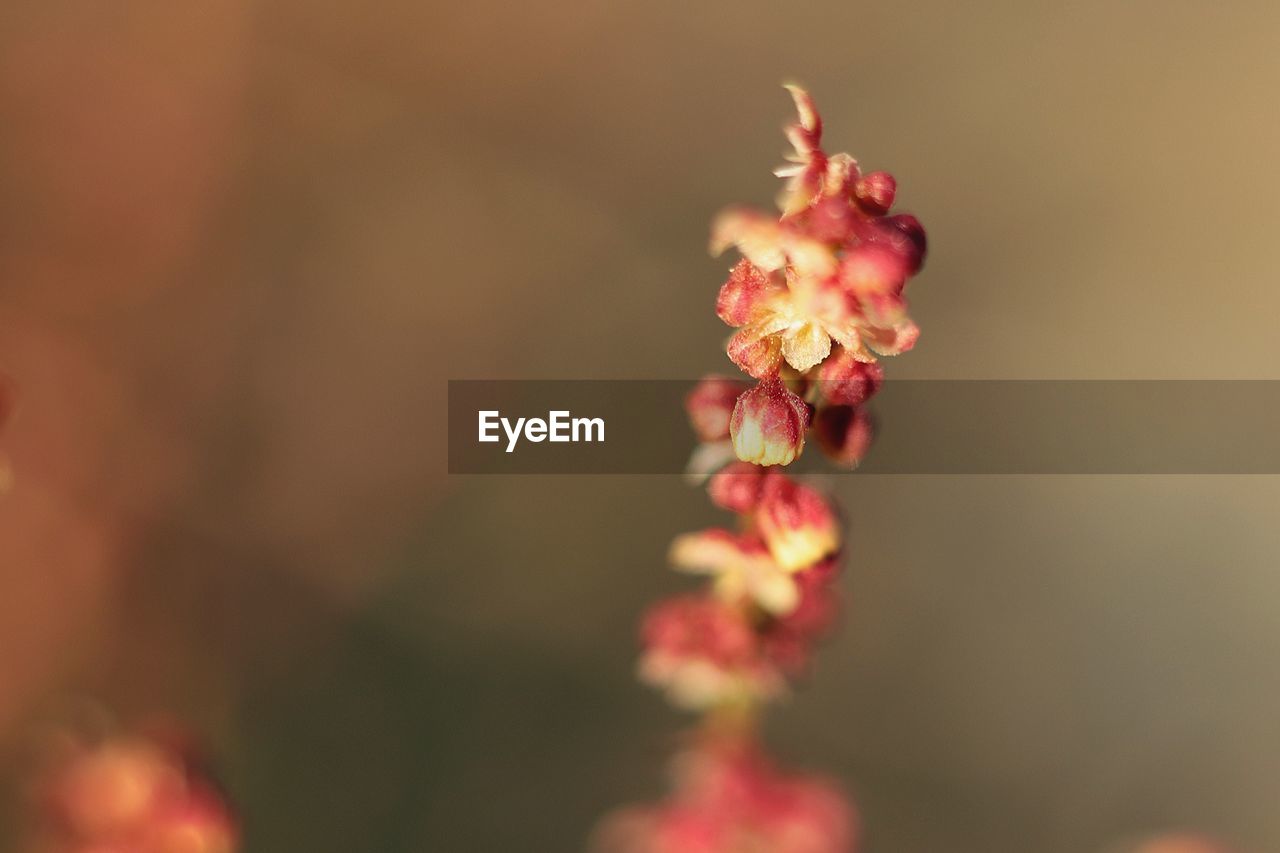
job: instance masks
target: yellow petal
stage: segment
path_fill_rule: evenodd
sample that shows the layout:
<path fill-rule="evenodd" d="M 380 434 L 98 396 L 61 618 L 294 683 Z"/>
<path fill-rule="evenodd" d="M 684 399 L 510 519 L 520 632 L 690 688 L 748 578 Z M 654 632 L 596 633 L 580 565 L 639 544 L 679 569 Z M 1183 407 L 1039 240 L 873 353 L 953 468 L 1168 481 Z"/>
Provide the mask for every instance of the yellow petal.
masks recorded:
<path fill-rule="evenodd" d="M 736 246 L 741 254 L 765 273 L 780 269 L 786 264 L 782 232 L 777 222 L 756 212 L 739 208 L 731 208 L 719 214 L 713 222 L 710 250 L 713 255 L 718 255 L 730 246 Z"/>
<path fill-rule="evenodd" d="M 817 323 L 809 322 L 782 333 L 782 353 L 787 363 L 800 372 L 805 372 L 820 363 L 829 355 L 831 348 L 831 339 L 825 330 Z"/>
<path fill-rule="evenodd" d="M 794 611 L 799 602 L 799 589 L 793 577 L 772 564 L 757 563 L 752 566 L 745 579 L 748 592 L 761 608 L 774 615 L 786 615 Z"/>
<path fill-rule="evenodd" d="M 676 569 L 699 574 L 717 574 L 742 561 L 743 555 L 735 536 L 727 530 L 712 529 L 693 533 L 682 534 L 673 541 L 669 553 L 670 562 Z"/>

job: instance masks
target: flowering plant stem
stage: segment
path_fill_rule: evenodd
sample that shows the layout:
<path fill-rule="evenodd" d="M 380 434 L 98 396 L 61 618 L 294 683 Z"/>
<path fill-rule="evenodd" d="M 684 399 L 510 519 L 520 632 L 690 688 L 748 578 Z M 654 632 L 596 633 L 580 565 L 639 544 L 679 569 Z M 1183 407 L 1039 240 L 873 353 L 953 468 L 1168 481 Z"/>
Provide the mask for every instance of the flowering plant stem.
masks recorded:
<path fill-rule="evenodd" d="M 787 179 L 777 216 L 739 208 L 726 209 L 712 223 L 712 252 L 735 247 L 742 256 L 716 298 L 716 314 L 736 331 L 726 344 L 726 354 L 756 385 L 717 376 L 706 377 L 687 395 L 686 408 L 701 445 L 692 456 L 691 474 L 705 483 L 712 502 L 737 516 L 737 525 L 679 535 L 670 548 L 673 568 L 708 579 L 702 591 L 676 596 L 654 605 L 642 619 L 639 675 L 678 707 L 702 714 L 702 724 L 673 763 L 673 790 L 657 805 L 625 808 L 606 818 L 596 834 L 596 848 L 607 853 L 832 853 L 857 849 L 859 831 L 855 809 L 831 781 L 777 769 L 760 744 L 758 720 L 766 704 L 785 695 L 794 681 L 811 667 L 814 648 L 838 616 L 837 579 L 844 533 L 832 500 L 781 472 L 803 452 L 809 434 L 836 465 L 855 467 L 869 447 L 874 428 L 864 405 L 884 381 L 878 358 L 913 348 L 920 332 L 906 314 L 905 284 L 923 265 L 925 232 L 914 215 L 892 214 L 897 182 L 886 172 L 863 173 L 850 154 L 828 155 L 821 146 L 822 121 L 807 91 L 788 85 L 799 118 L 785 129 L 794 150 L 777 174 Z"/>

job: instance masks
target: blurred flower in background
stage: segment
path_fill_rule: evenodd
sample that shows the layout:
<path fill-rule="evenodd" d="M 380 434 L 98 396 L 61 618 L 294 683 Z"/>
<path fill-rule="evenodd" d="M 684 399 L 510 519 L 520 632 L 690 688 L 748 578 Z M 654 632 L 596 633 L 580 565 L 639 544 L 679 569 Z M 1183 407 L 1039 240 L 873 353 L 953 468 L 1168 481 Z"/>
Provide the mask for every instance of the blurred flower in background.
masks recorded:
<path fill-rule="evenodd" d="M 855 850 L 859 819 L 837 785 L 824 777 L 779 771 L 758 749 L 754 740 L 706 734 L 672 761 L 672 793 L 657 805 L 623 809 L 608 817 L 598 829 L 592 847 L 600 853 L 815 853 Z"/>
<path fill-rule="evenodd" d="M 235 853 L 239 849 L 238 830 L 223 793 L 212 782 L 188 739 L 168 734 L 124 733 L 89 737 L 81 733 L 63 732 L 36 777 L 29 853 Z"/>

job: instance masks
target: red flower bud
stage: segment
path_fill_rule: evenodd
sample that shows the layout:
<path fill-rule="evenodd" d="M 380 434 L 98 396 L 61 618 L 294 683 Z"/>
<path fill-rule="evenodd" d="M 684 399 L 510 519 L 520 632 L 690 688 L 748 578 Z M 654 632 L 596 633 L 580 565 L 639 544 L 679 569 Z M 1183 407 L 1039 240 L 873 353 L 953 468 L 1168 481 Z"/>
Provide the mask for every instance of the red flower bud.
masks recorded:
<path fill-rule="evenodd" d="M 912 250 L 904 253 L 910 261 L 910 274 L 914 275 L 921 268 L 927 249 L 927 240 L 926 233 L 922 225 L 915 216 L 908 214 L 898 214 L 886 220 L 896 231 L 902 235 Z"/>
<path fill-rule="evenodd" d="M 857 181 L 855 188 L 855 195 L 861 207 L 869 213 L 876 215 L 884 214 L 892 207 L 896 192 L 896 181 L 890 173 L 882 171 L 869 172 Z"/>
<path fill-rule="evenodd" d="M 898 214 L 891 216 L 862 220 L 855 223 L 856 237 L 864 243 L 884 245 L 899 253 L 905 261 L 908 275 L 914 275 L 922 267 L 927 248 L 927 238 L 924 228 L 916 217 L 910 214 Z"/>
<path fill-rule="evenodd" d="M 649 651 L 658 651 L 678 656 L 694 656 L 703 657 L 720 665 L 731 666 L 750 661 L 756 651 L 756 640 L 749 624 L 737 609 L 716 599 L 687 595 L 659 602 L 644 616 L 641 629 L 642 646 Z"/>
<path fill-rule="evenodd" d="M 809 420 L 808 406 L 775 376 L 764 380 L 738 398 L 730 423 L 730 431 L 735 451 L 739 459 L 759 465 L 785 465 L 791 463 L 803 450 L 805 434 Z"/>
<path fill-rule="evenodd" d="M 820 388 L 826 400 L 832 403 L 850 406 L 858 406 L 877 393 L 883 382 L 884 372 L 879 363 L 860 361 L 849 351 L 842 349 L 823 362 L 819 371 Z"/>
<path fill-rule="evenodd" d="M 700 709 L 737 697 L 748 696 L 759 698 L 776 695 L 784 686 L 775 668 L 762 656 L 759 637 L 744 611 L 719 599 L 687 594 L 658 603 L 643 618 L 641 632 L 643 652 L 640 663 L 641 679 L 664 689 L 673 703 L 680 707 Z"/>
<path fill-rule="evenodd" d="M 722 441 L 730 436 L 729 423 L 737 399 L 746 389 L 745 383 L 712 375 L 703 378 L 686 396 L 685 405 L 692 427 L 700 440 L 706 442 Z"/>
<path fill-rule="evenodd" d="M 847 253 L 841 262 L 839 273 L 840 282 L 848 296 L 860 312 L 877 325 L 891 325 L 903 318 L 906 306 L 902 293 L 909 271 L 909 259 L 890 245 L 864 242 Z"/>
<path fill-rule="evenodd" d="M 763 470 L 758 466 L 743 462 L 734 462 L 712 476 L 708 484 L 708 493 L 712 501 L 718 506 L 729 511 L 741 514 L 751 513 L 759 502 L 764 481 Z"/>
<path fill-rule="evenodd" d="M 771 473 L 767 479 L 755 517 L 759 531 L 776 563 L 785 570 L 794 572 L 813 565 L 839 548 L 840 540 L 840 529 L 835 513 L 830 504 L 821 494 L 782 475 Z"/>
<path fill-rule="evenodd" d="M 765 273 L 745 258 L 732 268 L 729 279 L 722 285 L 717 298 L 716 313 L 726 324 L 736 327 L 745 325 L 753 319 L 766 300 L 778 290 Z"/>
<path fill-rule="evenodd" d="M 815 419 L 814 429 L 820 448 L 832 461 L 850 468 L 856 467 L 866 455 L 874 439 L 875 429 L 874 421 L 864 409 L 840 405 L 821 407 Z"/>

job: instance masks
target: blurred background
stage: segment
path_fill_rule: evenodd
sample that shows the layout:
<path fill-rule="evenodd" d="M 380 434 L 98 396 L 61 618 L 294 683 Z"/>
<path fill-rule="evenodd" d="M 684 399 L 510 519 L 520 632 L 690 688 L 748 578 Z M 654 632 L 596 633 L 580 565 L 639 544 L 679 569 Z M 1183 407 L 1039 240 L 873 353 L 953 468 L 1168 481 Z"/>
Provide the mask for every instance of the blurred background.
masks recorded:
<path fill-rule="evenodd" d="M 913 378 L 1279 378 L 1280 148 L 1280 6 L 1270 2 L 693 3 L 226 0 L 215 4 L 10 0 L 0 17 L 0 365 L 20 386 L 20 411 L 0 441 L 18 481 L 0 504 L 0 751 L 7 787 L 0 848 L 11 849 L 29 733 L 66 703 L 90 696 L 127 720 L 166 710 L 200 733 L 244 820 L 249 852 L 578 850 L 596 817 L 614 805 L 661 792 L 663 762 L 684 719 L 633 681 L 634 621 L 650 600 L 690 586 L 663 566 L 670 537 L 717 521 L 705 498 L 675 477 L 447 477 L 444 435 L 447 378 L 689 378 L 727 368 L 712 299 L 730 261 L 706 257 L 707 221 L 727 202 L 771 203 L 789 104 L 780 81 L 804 80 L 826 115 L 828 145 L 899 177 L 899 206 L 924 220 L 932 251 L 912 297 L 923 340 L 887 372 Z M 1092 851 L 1128 834 L 1192 826 L 1258 851 L 1280 850 L 1279 483 L 1275 477 L 848 477 L 831 480 L 853 521 L 846 624 L 822 654 L 814 681 L 770 720 L 770 740 L 789 762 L 835 773 L 855 791 L 877 853 Z"/>

